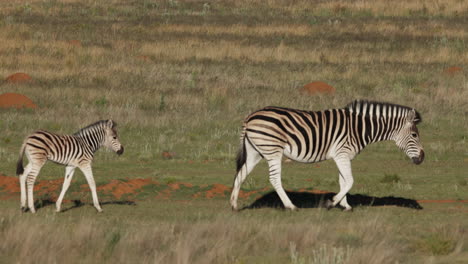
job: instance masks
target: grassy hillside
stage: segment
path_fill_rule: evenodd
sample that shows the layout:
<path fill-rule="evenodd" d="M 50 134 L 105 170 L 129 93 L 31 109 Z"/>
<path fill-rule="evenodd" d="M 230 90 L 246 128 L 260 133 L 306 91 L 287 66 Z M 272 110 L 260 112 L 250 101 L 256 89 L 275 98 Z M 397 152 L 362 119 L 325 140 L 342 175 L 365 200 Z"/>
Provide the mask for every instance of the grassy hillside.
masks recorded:
<path fill-rule="evenodd" d="M 467 115 L 468 99 L 468 3 L 459 0 L 419 1 L 358 1 L 141 1 L 16 0 L 0 3 L 0 79 L 18 71 L 32 76 L 32 82 L 23 84 L 1 83 L 0 93 L 12 92 L 26 95 L 39 107 L 34 110 L 0 109 L 0 174 L 7 175 L 0 184 L 0 262 L 44 262 L 245 263 L 456 263 L 468 258 L 467 212 L 468 188 Z M 391 141 L 368 146 L 353 162 L 354 185 L 351 194 L 381 201 L 382 197 L 395 196 L 419 203 L 425 209 L 417 210 L 387 202 L 385 207 L 357 206 L 352 214 L 307 207 L 295 213 L 269 208 L 246 210 L 236 214 L 231 212 L 228 203 L 229 190 L 222 189 L 232 183 L 242 120 L 250 112 L 267 105 L 313 110 L 342 107 L 356 99 L 386 101 L 414 107 L 422 114 L 423 122 L 418 126 L 426 154 L 425 163 L 414 166 Z M 66 197 L 65 212 L 56 215 L 52 204 L 58 193 L 65 168 L 52 164 L 44 166 L 38 180 L 47 180 L 35 196 L 43 205 L 35 216 L 20 213 L 17 189 L 9 189 L 22 139 L 37 128 L 70 134 L 98 119 L 116 119 L 125 154 L 119 157 L 107 151 L 98 152 L 93 167 L 105 214 L 95 214 L 84 177 L 78 172 Z M 291 191 L 310 190 L 338 191 L 337 170 L 332 160 L 317 164 L 285 163 L 282 182 Z M 255 192 L 240 199 L 242 205 L 249 205 L 271 190 L 264 161 L 256 168 L 243 186 L 245 192 Z M 336 94 L 311 96 L 300 93 L 302 86 L 313 81 L 323 81 L 336 88 Z M 130 186 L 133 179 L 146 179 L 155 182 L 120 196 L 106 191 L 106 186 Z M 221 191 L 210 198 L 204 194 L 221 185 Z M 187 184 L 178 189 L 172 186 L 181 182 Z M 172 158 L 164 157 L 162 152 L 171 152 Z"/>

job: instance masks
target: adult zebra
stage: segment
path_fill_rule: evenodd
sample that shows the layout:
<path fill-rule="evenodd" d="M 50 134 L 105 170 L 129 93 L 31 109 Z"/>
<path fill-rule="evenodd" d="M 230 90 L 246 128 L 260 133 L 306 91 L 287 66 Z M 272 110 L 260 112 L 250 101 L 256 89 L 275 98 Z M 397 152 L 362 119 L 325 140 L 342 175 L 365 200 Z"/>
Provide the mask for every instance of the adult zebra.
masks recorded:
<path fill-rule="evenodd" d="M 31 212 L 35 213 L 33 197 L 33 188 L 36 178 L 44 164 L 49 160 L 66 166 L 65 173 L 65 177 L 61 193 L 56 203 L 56 209 L 58 213 L 61 209 L 61 204 L 64 196 L 69 186 L 76 167 L 80 168 L 84 175 L 90 187 L 94 206 L 98 212 L 102 211 L 97 197 L 96 188 L 91 166 L 94 154 L 102 145 L 121 155 L 124 149 L 119 141 L 116 130 L 116 123 L 111 120 L 102 120 L 81 129 L 73 135 L 61 135 L 41 130 L 39 130 L 28 136 L 21 147 L 19 159 L 17 163 L 17 175 L 19 176 L 21 192 L 21 209 L 26 212 L 26 184 L 27 186 L 28 206 Z M 30 163 L 24 169 L 23 164 L 23 157 L 25 153 Z"/>
<path fill-rule="evenodd" d="M 356 100 L 344 108 L 327 110 L 315 112 L 277 107 L 267 107 L 250 114 L 244 121 L 241 138 L 241 148 L 237 157 L 237 171 L 230 200 L 233 211 L 238 209 L 237 200 L 241 185 L 256 164 L 263 158 L 267 160 L 269 167 L 269 179 L 285 207 L 293 210 L 297 207 L 292 203 L 282 187 L 281 178 L 281 160 L 283 155 L 295 161 L 310 163 L 331 159 L 335 161 L 339 171 L 339 177 L 340 191 L 333 197 L 333 201 L 327 201 L 327 208 L 335 207 L 338 203 L 346 210 L 352 210 L 351 206 L 347 203 L 346 196 L 353 184 L 353 178 L 351 168 L 351 160 L 367 145 L 374 142 L 386 140 L 392 140 L 412 159 L 415 164 L 420 164 L 424 158 L 424 151 L 419 139 L 419 133 L 416 126 L 421 120 L 420 114 L 414 109 L 400 105 L 360 100 Z"/>

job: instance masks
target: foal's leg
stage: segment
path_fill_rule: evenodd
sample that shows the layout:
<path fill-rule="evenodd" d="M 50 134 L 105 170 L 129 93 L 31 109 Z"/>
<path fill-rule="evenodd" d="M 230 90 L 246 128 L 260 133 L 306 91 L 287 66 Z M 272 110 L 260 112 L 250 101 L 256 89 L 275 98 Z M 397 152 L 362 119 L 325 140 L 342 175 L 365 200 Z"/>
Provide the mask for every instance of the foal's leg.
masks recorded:
<path fill-rule="evenodd" d="M 61 211 L 61 204 L 65 194 L 69 187 L 74 173 L 76 167 L 72 166 L 67 166 L 66 169 L 65 176 L 62 189 L 58 199 L 56 203 L 56 211 L 59 212 Z"/>
<path fill-rule="evenodd" d="M 32 164 L 30 173 L 26 176 L 27 194 L 28 206 L 32 214 L 36 212 L 34 205 L 33 190 L 33 189 L 36 178 L 45 162 L 41 161 L 40 162 L 34 163 Z"/>
<path fill-rule="evenodd" d="M 91 164 L 90 164 L 80 167 L 85 176 L 91 191 L 93 200 L 94 207 L 96 208 L 98 212 L 102 212 L 102 210 L 99 204 L 98 197 L 97 198 L 96 186 L 93 175 L 92 171 Z"/>
<path fill-rule="evenodd" d="M 31 172 L 31 167 L 32 169 L 31 163 L 27 163 L 29 164 L 25 167 L 24 173 L 19 176 L 21 195 L 21 209 L 23 212 L 27 210 L 26 199 L 27 201 L 26 188 L 26 179 L 30 172 Z"/>

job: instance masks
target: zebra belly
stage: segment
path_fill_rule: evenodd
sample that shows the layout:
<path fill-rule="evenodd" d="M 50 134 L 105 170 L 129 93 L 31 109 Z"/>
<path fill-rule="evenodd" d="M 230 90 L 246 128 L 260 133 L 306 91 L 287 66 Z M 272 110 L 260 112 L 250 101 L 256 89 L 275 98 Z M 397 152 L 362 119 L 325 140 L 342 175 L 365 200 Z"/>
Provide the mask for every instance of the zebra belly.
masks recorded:
<path fill-rule="evenodd" d="M 298 162 L 307 163 L 313 163 L 323 161 L 327 159 L 325 156 L 326 155 L 312 155 L 308 154 L 300 156 L 295 153 L 291 153 L 289 149 L 290 148 L 285 148 L 284 153 L 283 151 L 284 156 L 285 156 L 290 159 Z"/>
<path fill-rule="evenodd" d="M 69 157 L 63 157 L 61 158 L 52 156 L 48 156 L 48 160 L 49 160 L 57 164 L 69 166 L 69 165 L 74 166 L 78 166 L 78 162 L 76 160 Z"/>

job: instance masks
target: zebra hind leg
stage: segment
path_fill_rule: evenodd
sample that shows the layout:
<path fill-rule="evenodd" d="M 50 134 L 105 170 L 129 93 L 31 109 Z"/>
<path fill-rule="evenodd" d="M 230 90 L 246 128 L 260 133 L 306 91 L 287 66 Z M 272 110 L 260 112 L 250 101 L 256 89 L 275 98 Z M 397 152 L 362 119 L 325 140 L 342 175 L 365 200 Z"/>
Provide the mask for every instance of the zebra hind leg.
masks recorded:
<path fill-rule="evenodd" d="M 344 211 L 352 211 L 352 208 L 347 202 L 346 196 L 353 184 L 353 178 L 351 168 L 351 162 L 349 158 L 343 157 L 334 159 L 340 172 L 339 177 L 340 189 L 339 193 L 334 196 L 332 201 L 327 201 L 326 206 L 329 209 L 336 206 L 338 203 L 344 207 Z"/>
<path fill-rule="evenodd" d="M 25 167 L 23 174 L 19 175 L 20 186 L 21 194 L 21 210 L 24 212 L 28 211 L 27 210 L 27 206 L 26 201 L 27 203 L 26 186 L 26 179 L 30 172 L 32 167 L 30 163 Z"/>
<path fill-rule="evenodd" d="M 258 152 L 252 147 L 248 141 L 246 141 L 245 151 L 244 155 L 246 155 L 246 160 L 242 167 L 237 173 L 234 180 L 233 187 L 231 195 L 230 202 L 233 211 L 238 211 L 238 206 L 237 202 L 240 189 L 243 182 L 244 182 L 248 175 L 258 163 L 262 158 Z"/>
<path fill-rule="evenodd" d="M 297 208 L 291 201 L 287 195 L 282 185 L 281 178 L 281 163 L 282 155 L 274 155 L 276 156 L 270 158 L 265 156 L 268 162 L 269 168 L 269 179 L 274 188 L 281 200 L 283 204 L 286 209 L 297 210 Z"/>
<path fill-rule="evenodd" d="M 346 194 L 342 199 L 339 204 L 344 208 L 344 211 L 351 211 L 354 209 L 348 204 Z M 345 188 L 346 188 L 346 183 L 344 179 L 340 173 L 339 179 L 340 185 L 340 189 Z"/>

